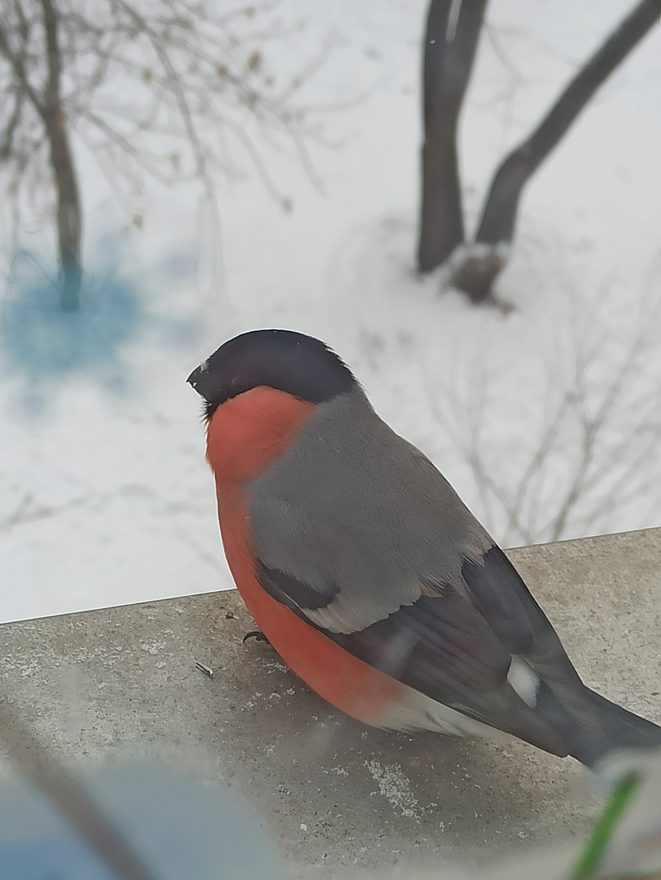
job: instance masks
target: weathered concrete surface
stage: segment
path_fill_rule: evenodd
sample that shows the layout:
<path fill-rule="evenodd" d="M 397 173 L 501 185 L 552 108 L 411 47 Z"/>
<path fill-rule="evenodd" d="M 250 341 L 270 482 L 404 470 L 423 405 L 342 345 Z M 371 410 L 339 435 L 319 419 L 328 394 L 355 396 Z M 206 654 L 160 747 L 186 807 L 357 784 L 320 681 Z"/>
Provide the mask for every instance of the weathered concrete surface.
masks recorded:
<path fill-rule="evenodd" d="M 42 738 L 70 759 L 145 754 L 182 762 L 230 785 L 255 807 L 297 872 L 327 878 L 349 867 L 435 862 L 442 857 L 473 858 L 581 832 L 598 805 L 578 764 L 544 755 L 523 744 L 492 745 L 424 735 L 408 736 L 369 730 L 333 712 L 286 670 L 266 644 L 240 641 L 252 624 L 236 593 L 222 593 L 6 625 L 0 629 L 0 680 L 4 691 Z M 639 713 L 661 722 L 661 529 L 516 550 L 511 557 L 556 626 L 586 682 Z M 195 658 L 216 671 L 212 679 L 193 668 Z"/>

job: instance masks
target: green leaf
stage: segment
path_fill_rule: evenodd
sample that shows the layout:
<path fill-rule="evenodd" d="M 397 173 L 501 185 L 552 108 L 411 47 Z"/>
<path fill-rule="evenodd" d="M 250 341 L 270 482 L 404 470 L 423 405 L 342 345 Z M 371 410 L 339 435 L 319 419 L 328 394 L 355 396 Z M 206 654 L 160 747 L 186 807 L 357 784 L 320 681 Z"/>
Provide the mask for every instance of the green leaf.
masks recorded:
<path fill-rule="evenodd" d="M 598 867 L 613 836 L 617 825 L 626 811 L 640 783 L 640 777 L 636 772 L 631 772 L 622 779 L 595 825 L 571 875 L 571 880 L 587 880 Z"/>

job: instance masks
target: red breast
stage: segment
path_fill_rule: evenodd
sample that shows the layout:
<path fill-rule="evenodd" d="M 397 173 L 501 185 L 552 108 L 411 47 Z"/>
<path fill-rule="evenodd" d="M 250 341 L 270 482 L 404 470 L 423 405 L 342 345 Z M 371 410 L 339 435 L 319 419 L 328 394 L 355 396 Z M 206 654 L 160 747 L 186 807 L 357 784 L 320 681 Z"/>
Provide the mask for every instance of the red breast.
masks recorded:
<path fill-rule="evenodd" d="M 255 571 L 255 555 L 252 546 L 246 482 L 264 472 L 274 460 L 286 450 L 302 426 L 315 411 L 316 406 L 281 391 L 265 387 L 257 387 L 225 402 L 213 415 L 209 424 L 207 443 L 207 457 L 214 471 L 221 533 L 226 556 L 235 582 L 245 603 L 258 625 L 285 663 L 319 695 L 342 711 L 365 723 L 378 724 L 405 689 L 401 684 L 348 653 L 261 589 Z"/>

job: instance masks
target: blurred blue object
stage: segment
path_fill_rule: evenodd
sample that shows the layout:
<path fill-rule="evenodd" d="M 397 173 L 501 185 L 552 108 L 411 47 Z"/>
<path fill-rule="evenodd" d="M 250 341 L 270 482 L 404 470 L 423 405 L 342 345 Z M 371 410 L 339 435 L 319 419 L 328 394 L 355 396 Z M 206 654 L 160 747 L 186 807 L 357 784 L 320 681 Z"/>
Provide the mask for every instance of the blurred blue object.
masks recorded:
<path fill-rule="evenodd" d="M 195 311 L 195 298 L 187 304 L 181 288 L 193 271 L 193 257 L 185 250 L 171 252 L 142 276 L 123 272 L 120 248 L 114 236 L 108 235 L 103 240 L 106 247 L 103 260 L 96 259 L 93 272 L 84 275 L 80 296 L 80 309 L 64 313 L 58 298 L 58 267 L 42 266 L 26 252 L 18 262 L 10 294 L 0 302 L 0 366 L 5 376 L 18 380 L 22 404 L 28 412 L 40 411 L 50 404 L 64 382 L 82 377 L 113 394 L 126 394 L 132 390 L 131 371 L 136 358 L 148 344 L 155 345 L 159 357 L 172 346 L 189 345 L 198 337 L 202 323 Z"/>
<path fill-rule="evenodd" d="M 285 877 L 279 857 L 272 843 L 253 815 L 226 790 L 162 770 L 128 767 L 121 770 L 99 772 L 79 780 L 157 880 L 259 880 L 281 880 Z M 72 827 L 37 790 L 19 781 L 9 780 L 0 784 L 0 877 L 4 880 L 115 880 L 116 875 L 100 863 Z"/>
<path fill-rule="evenodd" d="M 27 381 L 33 389 L 44 386 L 50 389 L 67 376 L 83 372 L 91 373 L 106 381 L 111 381 L 117 372 L 121 374 L 122 354 L 127 343 L 133 339 L 146 320 L 139 292 L 126 280 L 109 271 L 106 275 L 85 281 L 81 295 L 81 309 L 66 315 L 60 307 L 54 282 L 46 277 L 33 274 L 19 280 L 11 298 L 4 304 L 0 329 L 3 357 L 6 368 Z"/>

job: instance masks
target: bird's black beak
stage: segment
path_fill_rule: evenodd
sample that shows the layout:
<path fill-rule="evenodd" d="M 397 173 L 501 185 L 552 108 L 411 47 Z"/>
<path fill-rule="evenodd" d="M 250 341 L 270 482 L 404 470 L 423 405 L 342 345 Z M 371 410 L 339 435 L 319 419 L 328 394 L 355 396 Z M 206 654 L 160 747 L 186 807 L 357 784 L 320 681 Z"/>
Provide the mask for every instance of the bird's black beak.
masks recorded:
<path fill-rule="evenodd" d="M 206 388 L 209 380 L 209 373 L 208 360 L 205 361 L 192 371 L 186 380 L 197 393 L 206 400 L 209 401 L 206 391 L 211 390 Z"/>

